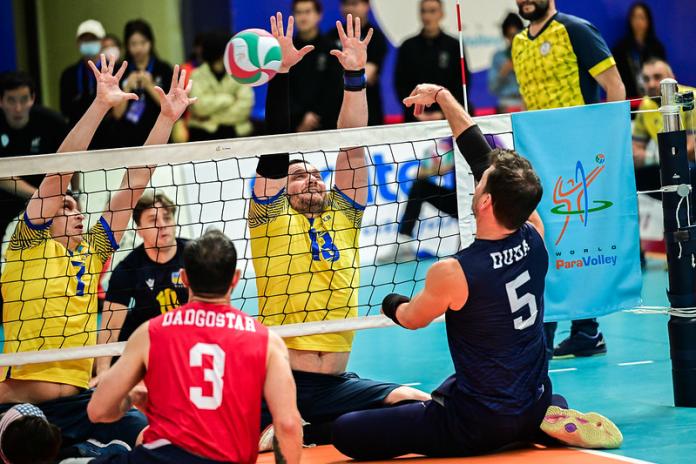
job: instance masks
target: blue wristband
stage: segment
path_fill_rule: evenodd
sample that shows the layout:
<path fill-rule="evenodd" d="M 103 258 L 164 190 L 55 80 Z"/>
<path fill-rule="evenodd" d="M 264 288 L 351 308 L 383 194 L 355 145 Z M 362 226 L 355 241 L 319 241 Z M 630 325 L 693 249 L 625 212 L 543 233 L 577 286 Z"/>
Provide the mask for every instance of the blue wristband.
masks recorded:
<path fill-rule="evenodd" d="M 366 88 L 366 83 L 365 70 L 364 69 L 357 71 L 344 71 L 344 89 L 347 91 L 360 91 Z"/>

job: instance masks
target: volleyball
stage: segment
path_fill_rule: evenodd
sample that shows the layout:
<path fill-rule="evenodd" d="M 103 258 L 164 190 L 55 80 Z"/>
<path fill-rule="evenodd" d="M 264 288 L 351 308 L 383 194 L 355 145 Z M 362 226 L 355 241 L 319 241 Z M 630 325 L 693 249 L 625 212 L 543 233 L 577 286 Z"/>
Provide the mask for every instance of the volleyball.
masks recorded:
<path fill-rule="evenodd" d="M 224 57 L 224 64 L 227 71 L 237 82 L 253 87 L 263 85 L 275 76 L 281 65 L 282 59 L 282 53 L 280 45 L 276 38 L 267 31 L 260 29 L 247 29 L 236 34 L 227 44 Z"/>

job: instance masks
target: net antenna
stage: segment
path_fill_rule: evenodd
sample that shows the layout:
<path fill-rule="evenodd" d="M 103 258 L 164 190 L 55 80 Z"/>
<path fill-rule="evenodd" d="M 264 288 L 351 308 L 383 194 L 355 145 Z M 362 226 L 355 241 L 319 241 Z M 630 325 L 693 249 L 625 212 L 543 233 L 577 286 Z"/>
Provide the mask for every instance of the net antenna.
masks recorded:
<path fill-rule="evenodd" d="M 465 68 L 465 59 L 463 41 L 463 31 L 461 9 L 461 4 L 460 0 L 457 0 L 456 7 L 457 12 L 458 30 L 458 34 L 460 57 L 460 62 L 461 72 L 463 91 L 463 105 L 468 114 L 469 111 L 468 104 L 467 90 L 467 86 Z"/>

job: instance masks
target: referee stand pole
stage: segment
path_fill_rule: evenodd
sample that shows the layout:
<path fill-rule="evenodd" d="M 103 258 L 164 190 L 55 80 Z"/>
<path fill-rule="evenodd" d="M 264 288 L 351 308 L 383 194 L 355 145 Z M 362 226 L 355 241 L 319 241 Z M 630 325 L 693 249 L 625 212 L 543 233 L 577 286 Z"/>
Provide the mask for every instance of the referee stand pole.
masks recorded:
<path fill-rule="evenodd" d="M 668 296 L 671 307 L 668 327 L 675 407 L 696 407 L 696 227 L 693 218 L 695 195 L 691 190 L 691 186 L 687 148 L 686 131 L 681 129 L 680 111 L 683 95 L 678 93 L 677 82 L 671 78 L 661 81 L 662 104 L 660 111 L 663 117 L 664 128 L 658 137 L 661 183 L 663 189 L 662 200 L 668 269 Z"/>

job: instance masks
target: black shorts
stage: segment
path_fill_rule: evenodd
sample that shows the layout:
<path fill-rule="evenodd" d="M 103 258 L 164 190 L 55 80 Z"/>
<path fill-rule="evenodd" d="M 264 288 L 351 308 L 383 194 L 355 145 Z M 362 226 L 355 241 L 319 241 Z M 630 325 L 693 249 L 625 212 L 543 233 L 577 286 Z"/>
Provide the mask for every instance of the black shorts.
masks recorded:
<path fill-rule="evenodd" d="M 293 371 L 293 375 L 297 389 L 297 403 L 300 414 L 304 420 L 312 424 L 330 422 L 345 413 L 382 407 L 387 396 L 401 385 L 360 378 L 357 374 L 349 372 L 338 375 L 322 374 L 300 371 Z M 261 424 L 262 430 L 272 422 L 272 418 L 265 402 L 262 406 L 262 419 Z"/>
<path fill-rule="evenodd" d="M 340 452 L 354 459 L 367 460 L 382 460 L 413 453 L 434 457 L 473 456 L 497 451 L 522 443 L 537 442 L 542 433 L 539 428 L 548 407 L 551 403 L 551 384 L 548 380 L 540 397 L 526 410 L 514 415 L 497 414 L 462 394 L 448 397 L 442 402 L 434 400 L 347 414 L 334 421 L 332 443 Z"/>
<path fill-rule="evenodd" d="M 103 443 L 107 443 L 115 439 L 121 440 L 133 447 L 139 434 L 147 425 L 147 420 L 144 415 L 135 409 L 131 409 L 119 420 L 113 423 L 92 423 L 87 416 L 87 406 L 92 396 L 93 390 L 87 390 L 79 394 L 42 403 L 36 404 L 44 413 L 48 421 L 57 426 L 61 431 L 64 448 L 91 439 L 95 439 Z M 0 404 L 0 413 L 4 413 L 15 404 Z"/>
<path fill-rule="evenodd" d="M 143 446 L 138 446 L 131 453 L 99 457 L 89 461 L 89 464 L 169 464 L 173 463 L 180 464 L 222 464 L 222 462 L 203 458 L 192 454 L 174 445 L 169 444 L 155 447 Z"/>

